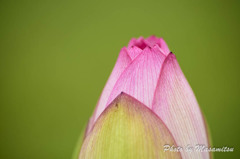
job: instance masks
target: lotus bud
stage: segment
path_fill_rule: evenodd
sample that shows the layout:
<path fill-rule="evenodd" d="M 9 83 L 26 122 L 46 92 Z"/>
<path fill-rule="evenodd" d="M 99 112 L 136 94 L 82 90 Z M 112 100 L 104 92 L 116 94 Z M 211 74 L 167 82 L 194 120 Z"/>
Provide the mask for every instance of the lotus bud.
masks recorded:
<path fill-rule="evenodd" d="M 194 94 L 179 65 L 174 54 L 170 52 L 169 48 L 163 39 L 152 36 L 145 39 L 142 37 L 130 41 L 128 46 L 123 48 L 120 52 L 118 59 L 100 97 L 92 117 L 91 116 L 82 139 L 79 143 L 77 149 L 75 159 L 97 159 L 99 158 L 106 159 L 168 159 L 172 158 L 176 159 L 180 158 L 187 159 L 208 159 L 212 156 L 207 152 L 194 151 L 188 152 L 183 149 L 190 145 L 194 147 L 196 145 L 202 145 L 209 146 L 209 142 L 207 130 L 204 118 Z M 166 144 L 169 147 L 182 148 L 178 151 L 166 151 Z"/>

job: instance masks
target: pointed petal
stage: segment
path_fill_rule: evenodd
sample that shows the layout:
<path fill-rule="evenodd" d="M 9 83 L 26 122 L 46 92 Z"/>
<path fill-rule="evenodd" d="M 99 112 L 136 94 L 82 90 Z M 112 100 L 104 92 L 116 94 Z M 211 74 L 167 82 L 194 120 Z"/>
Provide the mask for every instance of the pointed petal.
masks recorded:
<path fill-rule="evenodd" d="M 135 46 L 143 50 L 143 49 L 147 47 L 147 46 L 152 48 L 156 45 L 158 45 L 160 49 L 161 47 L 161 52 L 165 54 L 167 56 L 170 52 L 170 51 L 166 43 L 163 39 L 164 38 L 158 38 L 155 36 L 151 36 L 145 39 L 143 37 L 139 37 L 138 39 L 133 38 L 133 40 L 132 38 L 128 45 L 128 49 L 134 46 Z"/>
<path fill-rule="evenodd" d="M 124 92 L 132 96 L 140 101 L 150 108 L 151 108 L 151 106 L 155 90 L 160 72 L 162 64 L 165 58 L 165 56 L 161 53 L 153 51 L 155 50 L 149 49 L 148 47 L 143 50 L 143 51 L 126 69 L 122 74 L 119 79 L 116 83 L 110 96 L 108 100 L 107 105 L 111 103 L 117 96 L 119 93 Z"/>
<path fill-rule="evenodd" d="M 172 133 L 175 139 L 178 146 L 185 147 L 188 145 L 194 146 L 197 144 L 202 144 L 208 147 L 208 139 L 204 122 L 202 114 L 193 92 L 186 79 L 174 55 L 170 53 L 165 60 L 162 69 L 159 79 L 154 98 L 153 103 L 153 110 L 163 121 Z M 186 159 L 199 158 L 209 159 L 209 153 L 205 152 L 194 152 L 190 153 L 182 150 L 182 157 Z"/>
<path fill-rule="evenodd" d="M 93 118 L 94 119 L 90 120 L 90 124 L 89 122 L 87 133 L 91 130 L 92 126 L 95 121 L 95 116 L 99 116 L 105 108 L 106 107 L 108 98 L 116 82 L 121 74 L 125 69 L 132 61 L 127 52 L 126 48 L 123 48 L 120 52 L 119 56 L 112 72 L 104 88 L 97 105 L 94 113 Z"/>
<path fill-rule="evenodd" d="M 171 134 L 159 117 L 144 105 L 135 99 L 123 93 L 117 97 L 105 111 L 104 111 L 96 122 L 92 130 L 83 143 L 79 158 L 80 159 L 95 159 L 99 158 L 106 159 L 146 159 L 167 158 L 171 158 L 178 159 L 182 157 L 179 152 L 164 151 L 164 145 L 176 145 L 173 138 Z"/>
<path fill-rule="evenodd" d="M 142 37 L 137 38 L 139 39 L 134 39 L 136 38 L 131 39 L 128 45 L 128 49 L 134 46 L 135 46 L 143 50 L 144 49 L 148 46 L 145 42 L 144 38 Z"/>
<path fill-rule="evenodd" d="M 142 49 L 138 48 L 140 47 L 133 46 L 132 47 L 128 49 L 128 54 L 131 58 L 133 61 L 141 52 L 142 54 Z"/>
<path fill-rule="evenodd" d="M 159 40 L 158 44 L 159 44 L 161 49 L 162 49 L 164 54 L 167 55 L 171 52 L 170 51 L 166 43 L 163 39 L 164 38 L 159 38 Z"/>
<path fill-rule="evenodd" d="M 167 56 L 170 52 L 170 51 L 166 43 L 163 39 L 164 38 L 158 38 L 154 36 L 152 36 L 148 37 L 146 40 L 145 38 L 145 43 L 152 48 L 154 47 L 157 48 L 163 53 Z"/>
<path fill-rule="evenodd" d="M 153 35 L 145 39 L 145 44 L 146 42 L 148 46 L 152 47 L 158 43 L 159 42 L 159 38 L 157 38 L 157 37 Z"/>

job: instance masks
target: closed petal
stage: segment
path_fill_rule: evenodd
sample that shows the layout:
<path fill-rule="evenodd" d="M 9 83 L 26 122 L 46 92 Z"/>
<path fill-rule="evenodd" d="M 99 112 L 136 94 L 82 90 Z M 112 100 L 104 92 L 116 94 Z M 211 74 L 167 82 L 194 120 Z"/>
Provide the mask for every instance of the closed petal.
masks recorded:
<path fill-rule="evenodd" d="M 135 99 L 129 96 L 124 93 L 120 94 L 101 115 L 96 122 L 92 130 L 86 138 L 83 143 L 81 151 L 78 159 L 180 159 L 182 155 L 178 152 L 164 151 L 164 145 L 176 145 L 173 137 L 170 132 L 158 116 L 149 109 L 144 105 Z"/>
<path fill-rule="evenodd" d="M 149 46 L 151 47 L 158 46 L 161 51 L 162 52 L 167 56 L 170 52 L 170 51 L 166 43 L 163 39 L 164 38 L 158 38 L 154 36 L 152 36 L 148 37 L 146 40 L 145 38 L 145 43 Z"/>
<path fill-rule="evenodd" d="M 133 61 L 141 52 L 142 54 L 142 49 L 138 48 L 140 47 L 132 46 L 133 47 L 129 48 L 127 52 L 128 52 L 128 54 L 131 58 Z"/>
<path fill-rule="evenodd" d="M 159 38 L 159 42 L 158 43 L 160 47 L 163 51 L 164 54 L 167 55 L 171 52 L 170 51 L 167 44 L 166 43 L 163 39 L 164 38 Z"/>
<path fill-rule="evenodd" d="M 163 64 L 162 70 L 159 79 L 154 98 L 153 103 L 153 110 L 163 121 L 172 133 L 175 140 L 178 146 L 185 147 L 188 145 L 195 147 L 197 144 L 201 144 L 205 146 L 209 146 L 208 142 L 208 138 L 204 121 L 203 116 L 201 112 L 197 101 L 192 90 L 185 77 L 174 55 L 171 52 L 167 57 Z M 183 159 L 206 159 L 210 158 L 209 153 L 205 152 L 199 152 L 195 151 L 191 153 L 185 151 L 181 151 Z"/>
<path fill-rule="evenodd" d="M 159 42 L 159 38 L 157 38 L 157 37 L 153 35 L 145 39 L 145 41 L 148 45 L 148 46 L 152 47 Z"/>
<path fill-rule="evenodd" d="M 155 90 L 160 72 L 162 64 L 166 56 L 161 53 L 162 52 L 157 52 L 147 47 L 143 51 L 126 69 L 119 78 L 114 87 L 112 91 L 108 100 L 107 105 L 111 103 L 121 92 L 124 92 L 137 99 L 148 107 L 151 108 L 151 106 Z"/>
<path fill-rule="evenodd" d="M 156 45 L 158 45 L 162 53 L 163 53 L 167 56 L 170 52 L 170 51 L 166 43 L 163 39 L 164 38 L 158 38 L 155 36 L 151 36 L 145 39 L 143 37 L 139 37 L 138 39 L 133 38 L 133 40 L 132 38 L 128 45 L 128 48 L 130 48 L 134 46 L 135 46 L 143 50 L 143 49 L 147 47 L 147 46 L 152 48 Z"/>
<path fill-rule="evenodd" d="M 111 93 L 114 86 L 119 77 L 125 69 L 132 61 L 127 52 L 126 48 L 123 48 L 120 52 L 119 56 L 110 76 L 104 88 L 97 105 L 93 116 L 92 119 L 90 119 L 88 126 L 87 134 L 91 129 L 93 124 L 94 124 L 95 120 L 103 111 L 106 107 L 108 98 L 109 98 L 110 94 Z"/>
<path fill-rule="evenodd" d="M 129 43 L 128 46 L 128 48 L 130 48 L 134 46 L 135 46 L 143 50 L 144 49 L 148 46 L 145 42 L 144 38 L 142 37 L 137 38 L 139 39 L 132 38 Z"/>

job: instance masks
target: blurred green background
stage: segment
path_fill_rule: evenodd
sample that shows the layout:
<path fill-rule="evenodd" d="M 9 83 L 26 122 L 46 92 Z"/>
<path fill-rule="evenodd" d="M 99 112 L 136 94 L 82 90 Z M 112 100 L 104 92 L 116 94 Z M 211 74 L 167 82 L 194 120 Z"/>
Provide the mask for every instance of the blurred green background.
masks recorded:
<path fill-rule="evenodd" d="M 218 147 L 227 146 L 236 148 L 234 153 L 214 153 L 216 159 L 239 158 L 240 138 L 240 129 L 239 125 L 240 119 L 239 81 L 240 57 L 240 39 L 240 1 L 209 0 L 165 1 L 80 1 L 32 1 L 0 1 L 0 85 L 0 159 L 70 159 L 81 130 L 93 111 L 99 96 L 112 69 L 121 48 L 127 45 L 128 41 L 133 37 L 156 35 L 165 39 L 169 46 L 171 51 L 176 54 L 178 60 L 184 72 L 196 95 L 209 124 L 212 135 L 213 146 Z"/>

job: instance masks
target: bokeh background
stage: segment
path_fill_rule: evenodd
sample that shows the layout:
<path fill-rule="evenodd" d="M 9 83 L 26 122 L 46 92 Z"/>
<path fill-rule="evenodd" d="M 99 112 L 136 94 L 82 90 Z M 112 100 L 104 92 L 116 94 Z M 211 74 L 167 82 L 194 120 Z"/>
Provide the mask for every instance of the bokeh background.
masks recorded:
<path fill-rule="evenodd" d="M 195 0 L 176 1 L 171 0 L 147 1 L 105 1 L 89 0 L 73 1 L 45 0 L 37 1 L 31 0 L 13 1 L 0 1 L 0 159 L 70 159 L 79 135 L 91 114 L 115 62 L 121 48 L 127 45 L 128 41 L 133 37 L 156 35 L 165 39 L 171 50 L 176 55 L 181 67 L 194 91 L 208 122 L 211 131 L 213 146 L 218 147 L 227 146 L 236 148 L 233 153 L 214 153 L 215 159 L 240 158 L 240 130 L 239 126 L 240 118 L 240 87 L 239 83 L 240 79 L 239 73 L 240 65 L 240 39 L 240 1 L 235 0 Z"/>

